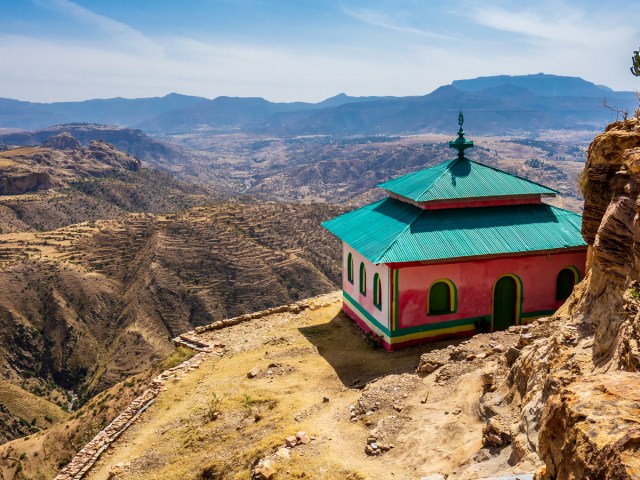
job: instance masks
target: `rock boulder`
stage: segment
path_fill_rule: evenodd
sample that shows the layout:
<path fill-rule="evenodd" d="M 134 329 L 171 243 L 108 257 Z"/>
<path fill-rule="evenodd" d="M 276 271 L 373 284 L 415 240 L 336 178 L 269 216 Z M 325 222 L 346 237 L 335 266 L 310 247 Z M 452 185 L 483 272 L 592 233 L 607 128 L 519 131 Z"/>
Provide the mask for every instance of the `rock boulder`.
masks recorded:
<path fill-rule="evenodd" d="M 545 480 L 571 480 L 578 479 L 623 480 L 640 478 L 640 373 L 618 371 L 578 380 L 548 400 L 543 414 L 539 436 L 539 453 L 546 465 Z"/>

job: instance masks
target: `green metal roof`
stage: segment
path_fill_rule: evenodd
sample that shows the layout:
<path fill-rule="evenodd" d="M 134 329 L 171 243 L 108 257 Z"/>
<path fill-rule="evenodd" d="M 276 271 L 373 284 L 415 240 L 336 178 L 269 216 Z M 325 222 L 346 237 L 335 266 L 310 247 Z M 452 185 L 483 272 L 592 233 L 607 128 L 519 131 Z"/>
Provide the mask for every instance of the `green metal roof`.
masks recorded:
<path fill-rule="evenodd" d="M 426 202 L 438 200 L 455 200 L 469 198 L 478 198 L 541 194 L 546 195 L 556 195 L 557 191 L 517 176 L 461 157 L 425 169 L 393 179 L 378 185 L 381 188 L 417 202 Z"/>
<path fill-rule="evenodd" d="M 451 209 L 427 210 L 390 198 L 383 200 L 345 214 L 321 224 L 327 229 L 374 263 L 406 262 L 440 260 L 476 256 L 534 252 L 587 246 L 580 233 L 582 217 L 577 214 L 545 204 L 528 204 L 520 205 Z"/>

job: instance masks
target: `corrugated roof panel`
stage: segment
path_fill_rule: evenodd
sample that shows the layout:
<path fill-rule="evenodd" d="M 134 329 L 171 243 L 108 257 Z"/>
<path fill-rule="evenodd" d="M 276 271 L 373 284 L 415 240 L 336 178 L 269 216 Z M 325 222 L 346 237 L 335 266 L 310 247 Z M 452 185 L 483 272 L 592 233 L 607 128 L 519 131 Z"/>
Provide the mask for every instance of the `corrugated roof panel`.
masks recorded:
<path fill-rule="evenodd" d="M 581 216 L 546 204 L 535 204 L 458 209 L 424 210 L 407 203 L 389 198 L 323 223 L 323 226 L 375 263 L 425 261 L 483 255 L 491 255 L 538 251 L 587 246 L 580 234 Z"/>
<path fill-rule="evenodd" d="M 369 259 L 375 258 L 381 254 L 388 246 L 392 245 L 395 240 L 411 223 L 419 215 L 421 210 L 409 204 L 402 202 L 391 203 L 384 200 L 345 214 L 322 224 L 339 238 L 349 239 L 345 241 L 351 245 L 359 245 L 358 251 Z"/>
<path fill-rule="evenodd" d="M 469 198 L 495 197 L 542 194 L 547 195 L 556 195 L 556 191 L 536 183 L 509 173 L 463 158 L 448 161 L 426 169 L 396 178 L 378 185 L 381 188 L 417 202 L 427 202 L 437 200 L 451 200 Z"/>

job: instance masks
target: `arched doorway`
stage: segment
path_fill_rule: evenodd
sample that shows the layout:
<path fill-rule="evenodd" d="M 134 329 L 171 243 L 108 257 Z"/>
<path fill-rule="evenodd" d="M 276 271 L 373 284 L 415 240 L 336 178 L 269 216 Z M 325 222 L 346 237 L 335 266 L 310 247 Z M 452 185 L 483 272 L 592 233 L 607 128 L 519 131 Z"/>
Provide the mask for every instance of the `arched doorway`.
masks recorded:
<path fill-rule="evenodd" d="M 520 305 L 519 285 L 515 277 L 510 275 L 506 275 L 498 279 L 494 286 L 493 297 L 492 331 L 503 330 L 517 323 Z"/>
<path fill-rule="evenodd" d="M 560 271 L 557 277 L 556 286 L 556 300 L 563 301 L 567 299 L 571 294 L 575 285 L 579 280 L 579 274 L 575 268 L 576 267 L 566 267 Z"/>

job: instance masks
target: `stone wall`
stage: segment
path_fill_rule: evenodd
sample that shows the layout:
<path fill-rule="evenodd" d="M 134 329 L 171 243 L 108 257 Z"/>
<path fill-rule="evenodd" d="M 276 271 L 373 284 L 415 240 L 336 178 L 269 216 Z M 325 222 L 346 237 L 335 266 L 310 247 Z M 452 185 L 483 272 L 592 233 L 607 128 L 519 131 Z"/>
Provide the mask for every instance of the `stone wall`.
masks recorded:
<path fill-rule="evenodd" d="M 295 303 L 272 308 L 215 322 L 209 325 L 199 327 L 183 334 L 173 340 L 174 344 L 188 348 L 197 352 L 193 357 L 170 369 L 164 371 L 156 377 L 140 395 L 119 415 L 104 429 L 97 434 L 88 444 L 86 444 L 53 480 L 79 480 L 87 473 L 100 457 L 105 450 L 151 405 L 159 394 L 167 389 L 165 385 L 168 380 L 198 368 L 203 361 L 210 355 L 222 355 L 224 351 L 216 351 L 214 346 L 208 344 L 200 339 L 198 335 L 208 331 L 221 329 L 274 314 L 287 312 L 298 313 L 308 308 L 313 309 L 331 302 L 317 302 L 325 297 L 336 296 L 335 293 L 302 300 Z"/>

